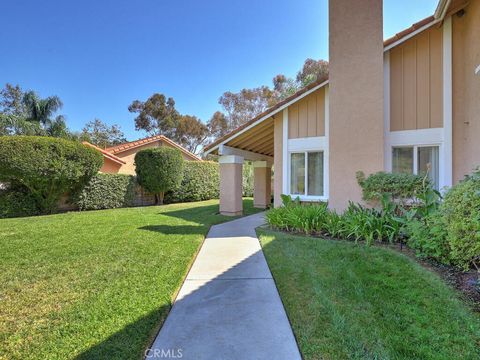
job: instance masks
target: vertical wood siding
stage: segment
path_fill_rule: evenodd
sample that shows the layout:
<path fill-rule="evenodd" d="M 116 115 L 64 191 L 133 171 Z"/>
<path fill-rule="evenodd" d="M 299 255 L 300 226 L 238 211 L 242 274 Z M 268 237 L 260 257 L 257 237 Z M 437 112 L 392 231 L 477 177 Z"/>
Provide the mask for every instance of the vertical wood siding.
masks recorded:
<path fill-rule="evenodd" d="M 310 137 L 325 136 L 325 87 L 321 88 L 292 105 L 288 108 L 289 114 L 288 131 L 289 139 Z"/>
<path fill-rule="evenodd" d="M 443 127 L 443 122 L 442 110 L 443 106 L 442 88 L 443 84 L 442 41 L 442 28 L 434 27 L 390 50 L 390 125 L 391 131 L 408 130 Z"/>

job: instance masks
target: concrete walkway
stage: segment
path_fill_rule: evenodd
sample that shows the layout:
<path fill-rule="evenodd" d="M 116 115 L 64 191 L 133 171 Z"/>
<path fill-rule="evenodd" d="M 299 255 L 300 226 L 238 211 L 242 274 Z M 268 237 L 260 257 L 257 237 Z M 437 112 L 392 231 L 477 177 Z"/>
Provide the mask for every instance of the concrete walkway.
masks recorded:
<path fill-rule="evenodd" d="M 148 358 L 163 358 L 167 352 L 187 360 L 240 359 L 282 359 L 295 360 L 301 358 L 293 333 L 255 232 L 255 228 L 264 223 L 263 213 L 242 218 L 212 227 L 179 293 L 174 305 L 153 345 Z"/>

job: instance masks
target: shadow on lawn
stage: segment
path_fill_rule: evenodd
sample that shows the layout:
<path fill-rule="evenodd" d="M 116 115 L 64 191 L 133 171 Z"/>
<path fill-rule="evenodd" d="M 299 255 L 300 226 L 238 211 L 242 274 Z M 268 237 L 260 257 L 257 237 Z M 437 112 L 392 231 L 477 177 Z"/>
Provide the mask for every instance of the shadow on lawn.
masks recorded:
<path fill-rule="evenodd" d="M 186 225 L 149 225 L 147 226 L 140 227 L 137 229 L 161 233 L 166 235 L 177 234 L 198 234 L 205 235 L 208 229 L 204 226 Z"/>
<path fill-rule="evenodd" d="M 139 349 L 143 349 L 147 348 L 157 334 L 159 327 L 164 321 L 167 315 L 170 310 L 171 306 L 165 305 L 156 310 L 151 312 L 134 322 L 126 326 L 121 330 L 115 333 L 100 343 L 79 354 L 75 359 L 80 360 L 105 359 L 126 359 L 139 358 Z M 153 333 L 152 329 L 158 329 Z"/>

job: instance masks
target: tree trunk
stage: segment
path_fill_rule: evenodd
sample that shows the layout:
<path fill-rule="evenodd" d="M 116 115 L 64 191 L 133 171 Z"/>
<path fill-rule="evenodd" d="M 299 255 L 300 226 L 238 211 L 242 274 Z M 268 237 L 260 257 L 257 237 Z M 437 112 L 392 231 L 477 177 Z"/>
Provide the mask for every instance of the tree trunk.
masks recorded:
<path fill-rule="evenodd" d="M 164 196 L 164 192 L 160 192 L 158 198 L 160 206 L 161 205 L 163 205 Z"/>

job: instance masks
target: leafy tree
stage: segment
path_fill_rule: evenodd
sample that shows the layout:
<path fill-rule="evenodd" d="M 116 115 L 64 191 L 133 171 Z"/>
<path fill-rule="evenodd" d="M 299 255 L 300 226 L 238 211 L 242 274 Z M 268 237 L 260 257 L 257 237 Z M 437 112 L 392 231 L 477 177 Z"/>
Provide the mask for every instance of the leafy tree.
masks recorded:
<path fill-rule="evenodd" d="M 49 137 L 27 136 L 2 136 L 0 140 L 0 183 L 5 183 L 16 188 L 21 187 L 26 189 L 35 199 L 37 206 L 41 213 L 50 213 L 56 210 L 59 199 L 66 193 L 75 191 L 89 180 L 100 168 L 103 162 L 103 157 L 98 151 L 73 141 Z"/>
<path fill-rule="evenodd" d="M 184 161 L 181 152 L 177 149 L 175 149 L 165 146 L 158 148 L 152 148 L 139 151 L 135 157 L 135 162 L 137 178 L 139 183 L 148 192 L 155 194 L 156 204 L 163 204 L 164 195 L 167 191 L 172 190 L 180 186 L 183 177 L 184 165 Z"/>
<path fill-rule="evenodd" d="M 223 109 L 224 119 L 218 113 L 211 117 L 217 120 L 225 120 L 226 125 L 223 127 L 213 127 L 216 131 L 211 134 L 214 138 L 224 135 L 224 130 L 230 131 L 245 123 L 278 102 L 292 95 L 302 88 L 328 75 L 328 62 L 323 60 L 306 59 L 301 70 L 297 73 L 296 78 L 289 78 L 282 74 L 277 75 L 272 79 L 273 89 L 267 86 L 263 86 L 251 89 L 243 89 L 237 93 L 226 92 L 220 97 L 219 102 Z"/>
<path fill-rule="evenodd" d="M 0 112 L 5 115 L 11 115 L 21 117 L 25 117 L 26 111 L 23 99 L 24 94 L 22 90 L 19 85 L 14 85 L 7 83 L 4 89 L 0 90 Z"/>
<path fill-rule="evenodd" d="M 113 124 L 115 125 L 109 126 L 103 122 L 99 119 L 95 119 L 86 124 L 82 131 L 82 135 L 86 138 L 92 143 L 102 148 L 120 144 L 127 141 L 124 134 L 121 130 L 119 125 Z"/>
<path fill-rule="evenodd" d="M 174 133 L 173 140 L 180 144 L 188 150 L 193 153 L 198 153 L 199 149 L 205 142 L 209 135 L 209 130 L 207 126 L 203 123 L 197 117 L 188 115 L 182 115 L 180 117 Z"/>
<path fill-rule="evenodd" d="M 166 98 L 165 95 L 159 93 L 155 93 L 144 102 L 137 100 L 133 101 L 131 105 L 127 109 L 132 113 L 138 114 L 134 120 L 136 130 L 141 130 L 145 131 L 150 135 L 164 135 L 171 138 L 174 133 L 174 130 L 178 122 L 180 115 L 175 108 L 175 102 L 173 98 Z"/>
<path fill-rule="evenodd" d="M 225 114 L 219 111 L 216 111 L 211 118 L 207 124 L 207 126 L 209 130 L 210 135 L 214 138 L 219 138 L 227 134 L 229 129 L 228 122 L 227 118 L 226 118 Z"/>

